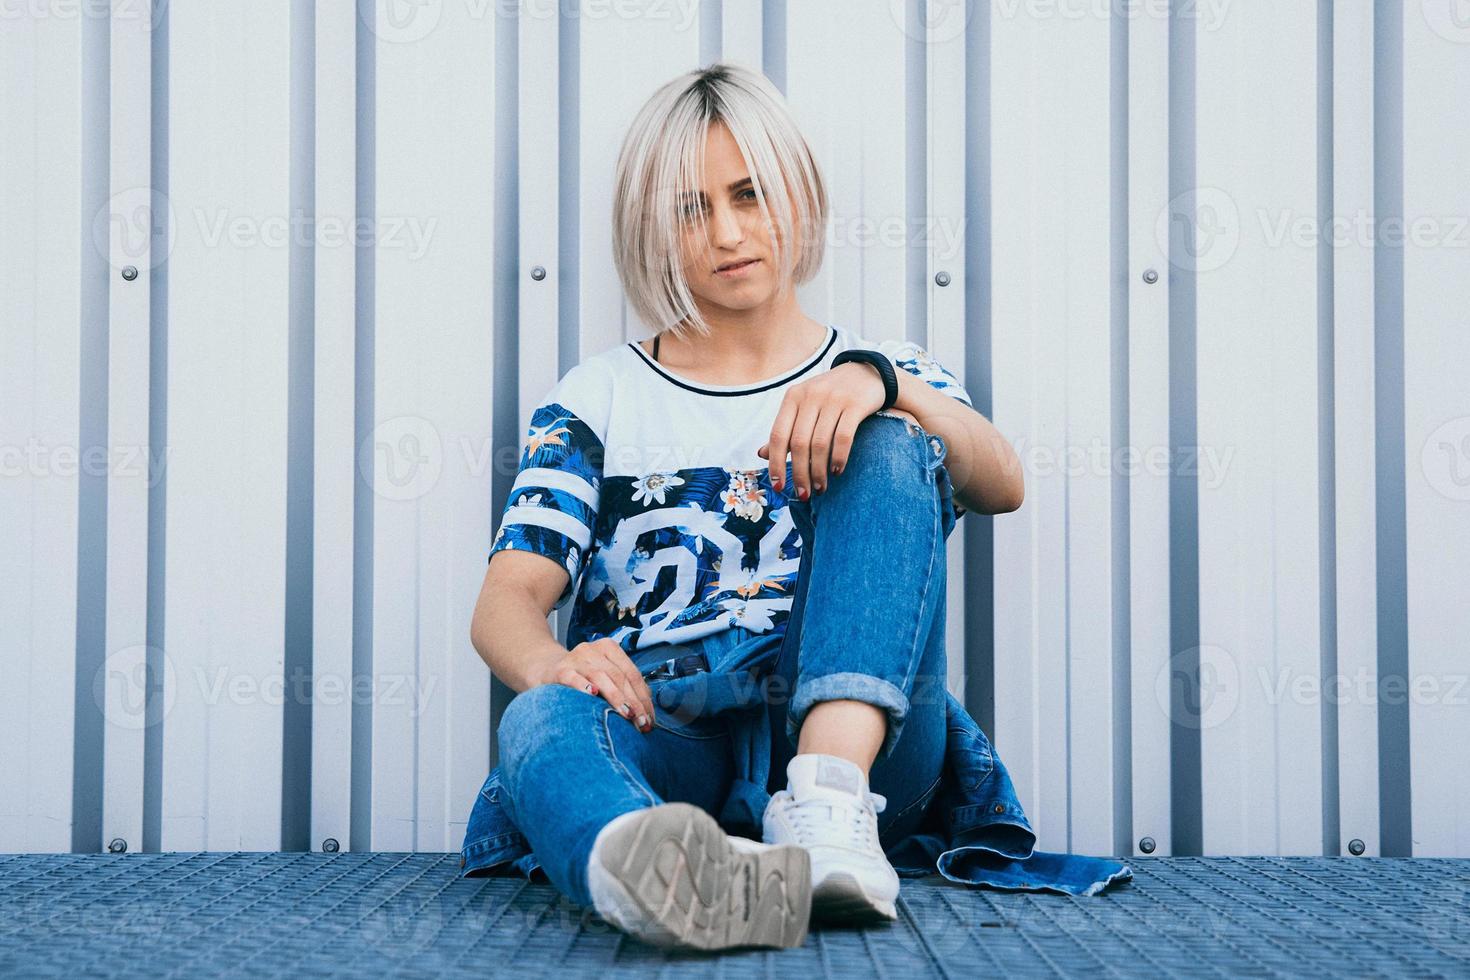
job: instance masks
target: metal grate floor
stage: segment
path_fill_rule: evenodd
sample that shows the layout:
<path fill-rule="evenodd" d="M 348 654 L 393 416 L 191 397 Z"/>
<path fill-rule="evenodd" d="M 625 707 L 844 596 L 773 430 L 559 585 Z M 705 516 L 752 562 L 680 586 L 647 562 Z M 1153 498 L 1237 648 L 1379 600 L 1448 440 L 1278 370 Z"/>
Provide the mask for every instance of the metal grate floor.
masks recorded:
<path fill-rule="evenodd" d="M 146 975 L 159 976 L 312 974 L 481 977 L 498 969 L 605 977 L 671 965 L 670 975 L 732 977 L 791 969 L 810 976 L 1132 975 L 1299 976 L 1303 974 L 1470 977 L 1470 860 L 1371 858 L 1129 858 L 1136 878 L 1094 898 L 1004 892 L 953 885 L 938 877 L 904 880 L 899 922 L 871 929 L 814 928 L 803 948 L 785 951 L 669 952 L 640 944 L 560 896 L 551 886 L 518 878 L 458 878 L 457 854 L 239 852 L 112 855 L 0 855 L 0 976 Z"/>

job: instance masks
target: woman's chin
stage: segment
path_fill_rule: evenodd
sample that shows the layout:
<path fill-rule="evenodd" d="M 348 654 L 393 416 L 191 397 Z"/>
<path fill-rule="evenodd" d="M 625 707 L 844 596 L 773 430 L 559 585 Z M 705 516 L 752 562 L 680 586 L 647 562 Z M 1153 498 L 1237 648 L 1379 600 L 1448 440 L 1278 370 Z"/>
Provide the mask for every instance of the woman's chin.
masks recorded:
<path fill-rule="evenodd" d="M 731 281 L 724 281 L 716 278 L 709 285 L 710 292 L 725 302 L 753 305 L 769 301 L 775 293 L 772 285 L 762 277 Z"/>

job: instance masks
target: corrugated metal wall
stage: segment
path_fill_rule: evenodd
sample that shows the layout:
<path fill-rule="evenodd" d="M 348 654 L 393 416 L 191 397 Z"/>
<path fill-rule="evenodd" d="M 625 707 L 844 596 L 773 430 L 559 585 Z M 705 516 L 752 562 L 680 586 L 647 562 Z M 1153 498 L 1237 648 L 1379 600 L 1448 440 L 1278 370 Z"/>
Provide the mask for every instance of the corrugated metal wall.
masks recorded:
<path fill-rule="evenodd" d="M 1452 1 L 1225 0 L 1147 4 L 839 0 L 546 2 L 239 0 L 214 4 L 114 0 L 111 17 L 82 3 L 27 4 L 0 23 L 0 312 L 0 850 L 193 849 L 457 849 L 471 800 L 493 760 L 492 727 L 507 698 L 468 645 L 468 621 L 531 404 L 581 356 L 648 333 L 626 314 L 609 252 L 609 194 L 618 142 L 636 107 L 664 79 L 721 56 L 762 67 L 786 93 L 824 163 L 836 204 L 827 267 L 802 295 L 807 311 L 875 336 L 917 338 L 957 371 L 1027 464 L 1028 501 L 1018 514 L 965 520 L 952 544 L 952 681 L 1000 748 L 1046 848 L 1090 852 L 1470 855 L 1470 602 L 1470 231 L 1470 26 Z"/>

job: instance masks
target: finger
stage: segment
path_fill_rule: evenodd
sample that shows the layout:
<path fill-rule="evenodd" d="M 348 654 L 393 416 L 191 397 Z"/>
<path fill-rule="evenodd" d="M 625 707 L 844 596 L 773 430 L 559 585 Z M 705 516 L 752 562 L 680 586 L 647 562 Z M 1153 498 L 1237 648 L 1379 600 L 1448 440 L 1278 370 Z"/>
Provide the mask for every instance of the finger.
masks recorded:
<path fill-rule="evenodd" d="M 831 449 L 834 438 L 834 432 L 842 411 L 840 407 L 831 402 L 826 402 L 819 410 L 814 423 L 809 453 L 813 493 L 820 493 L 824 491 L 828 482 Z"/>
<path fill-rule="evenodd" d="M 597 687 L 601 689 L 603 698 L 621 715 L 636 726 L 634 706 L 635 698 L 624 690 L 610 671 L 603 666 L 589 667 L 587 673 Z"/>
<path fill-rule="evenodd" d="M 810 451 L 813 433 L 820 407 L 814 402 L 806 402 L 800 408 L 791 428 L 790 444 L 793 478 L 797 486 L 797 491 L 799 499 L 810 499 L 814 481 L 810 466 Z"/>
<path fill-rule="evenodd" d="M 617 681 L 624 692 L 633 698 L 628 702 L 632 712 L 630 716 L 636 726 L 645 731 L 651 730 L 654 716 L 652 694 L 639 669 L 619 643 L 608 638 L 596 641 L 595 649 L 603 660 L 603 667 Z M 639 721 L 640 716 L 645 720 Z"/>
<path fill-rule="evenodd" d="M 791 426 L 796 417 L 798 407 L 795 397 L 789 391 L 783 400 L 771 430 L 771 434 L 766 446 L 770 475 L 770 481 L 774 490 L 781 491 L 783 487 Z"/>
<path fill-rule="evenodd" d="M 834 433 L 831 454 L 831 473 L 835 475 L 846 467 L 855 437 L 856 428 L 863 417 L 860 410 L 844 409 L 839 417 Z"/>
<path fill-rule="evenodd" d="M 555 678 L 557 683 L 583 691 L 594 696 L 600 693 L 596 684 L 586 675 L 567 665 L 563 665 L 556 673 Z"/>
<path fill-rule="evenodd" d="M 619 653 L 611 656 L 613 666 L 619 671 L 625 689 L 636 698 L 638 703 L 634 705 L 635 713 L 635 723 L 645 732 L 653 728 L 654 710 L 653 696 L 646 681 L 632 660 L 619 648 Z M 644 722 L 636 721 L 639 715 L 643 716 Z"/>

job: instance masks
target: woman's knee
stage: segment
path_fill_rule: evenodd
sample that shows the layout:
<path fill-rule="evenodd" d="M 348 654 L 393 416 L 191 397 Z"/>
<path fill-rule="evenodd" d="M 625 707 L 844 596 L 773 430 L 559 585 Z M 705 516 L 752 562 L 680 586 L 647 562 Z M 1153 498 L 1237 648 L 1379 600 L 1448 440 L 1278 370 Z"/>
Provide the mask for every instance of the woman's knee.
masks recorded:
<path fill-rule="evenodd" d="M 606 708 L 606 702 L 588 693 L 560 684 L 545 684 L 529 688 L 517 694 L 506 707 L 497 726 L 497 736 L 500 764 L 503 770 L 510 771 L 535 754 L 538 748 L 563 733 L 569 725 L 596 723 L 599 708 Z"/>
<path fill-rule="evenodd" d="M 863 419 L 855 431 L 847 462 L 837 479 L 854 474 L 865 474 L 872 477 L 890 492 L 895 482 L 907 480 L 927 482 L 927 475 L 932 470 L 929 440 L 940 438 L 928 434 L 908 417 L 876 412 Z"/>

